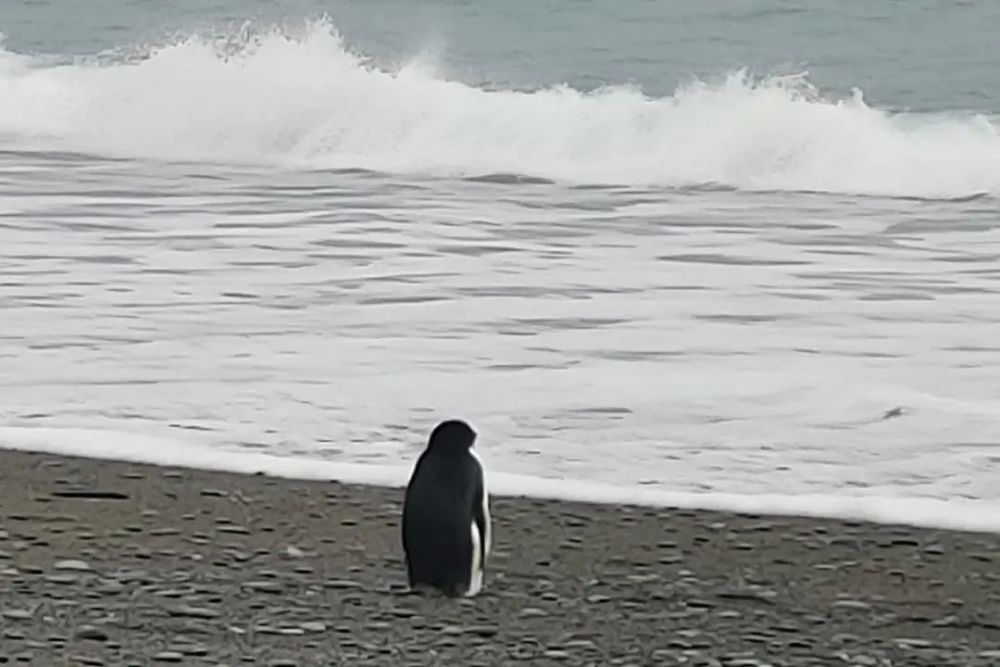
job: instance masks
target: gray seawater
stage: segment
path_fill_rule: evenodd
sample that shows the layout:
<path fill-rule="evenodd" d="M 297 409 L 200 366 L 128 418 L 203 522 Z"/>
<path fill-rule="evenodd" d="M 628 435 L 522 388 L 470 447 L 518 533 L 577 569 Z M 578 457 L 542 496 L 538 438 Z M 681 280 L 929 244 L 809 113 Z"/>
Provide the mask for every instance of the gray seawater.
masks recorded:
<path fill-rule="evenodd" d="M 409 463 L 435 420 L 461 414 L 480 430 L 483 456 L 494 470 L 682 491 L 995 498 L 1000 434 L 1000 205 L 1000 70 L 996 46 L 1000 8 L 995 2 L 440 2 L 6 1 L 0 5 L 0 439 L 14 442 L 35 428 L 71 447 L 98 432 L 128 448 L 146 434 L 204 446 L 367 463 Z"/>

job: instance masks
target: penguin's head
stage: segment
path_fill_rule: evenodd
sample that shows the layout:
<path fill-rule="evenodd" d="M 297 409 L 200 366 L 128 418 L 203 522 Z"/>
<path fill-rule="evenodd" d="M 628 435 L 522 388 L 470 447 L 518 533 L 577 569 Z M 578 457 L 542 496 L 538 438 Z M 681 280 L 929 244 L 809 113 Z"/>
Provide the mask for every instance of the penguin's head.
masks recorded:
<path fill-rule="evenodd" d="M 428 449 L 448 452 L 461 453 L 466 452 L 474 446 L 477 434 L 467 423 L 461 420 L 447 420 L 437 425 L 430 435 Z"/>

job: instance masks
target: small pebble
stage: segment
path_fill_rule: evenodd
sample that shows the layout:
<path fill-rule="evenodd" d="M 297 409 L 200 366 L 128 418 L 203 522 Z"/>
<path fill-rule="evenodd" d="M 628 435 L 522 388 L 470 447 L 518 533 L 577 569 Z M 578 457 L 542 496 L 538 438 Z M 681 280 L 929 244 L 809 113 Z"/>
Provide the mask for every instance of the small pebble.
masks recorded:
<path fill-rule="evenodd" d="M 176 617 L 185 617 L 201 619 L 211 619 L 218 618 L 221 614 L 217 611 L 209 608 L 190 606 L 183 606 L 168 610 L 168 615 Z"/>
<path fill-rule="evenodd" d="M 861 601 L 853 600 L 839 600 L 834 602 L 832 606 L 835 608 L 847 609 L 864 611 L 872 609 L 872 605 Z"/>
<path fill-rule="evenodd" d="M 78 639 L 101 642 L 108 641 L 109 637 L 105 631 L 93 625 L 81 625 L 75 633 L 75 637 Z"/>
<path fill-rule="evenodd" d="M 0 617 L 10 620 L 30 620 L 32 616 L 31 612 L 24 610 L 15 610 L 5 610 L 0 613 Z"/>
<path fill-rule="evenodd" d="M 183 661 L 184 657 L 182 653 L 174 651 L 163 651 L 153 655 L 152 659 L 156 662 L 161 662 L 178 663 Z"/>
<path fill-rule="evenodd" d="M 284 591 L 284 587 L 280 584 L 268 581 L 251 581 L 243 584 L 245 587 L 258 592 L 273 594 L 279 594 Z"/>
<path fill-rule="evenodd" d="M 321 633 L 326 631 L 327 627 L 324 623 L 316 621 L 308 621 L 300 624 L 300 628 L 306 632 Z"/>
<path fill-rule="evenodd" d="M 62 560 L 54 564 L 54 568 L 57 570 L 72 571 L 79 571 L 83 572 L 91 570 L 90 566 L 85 562 L 81 560 Z"/>

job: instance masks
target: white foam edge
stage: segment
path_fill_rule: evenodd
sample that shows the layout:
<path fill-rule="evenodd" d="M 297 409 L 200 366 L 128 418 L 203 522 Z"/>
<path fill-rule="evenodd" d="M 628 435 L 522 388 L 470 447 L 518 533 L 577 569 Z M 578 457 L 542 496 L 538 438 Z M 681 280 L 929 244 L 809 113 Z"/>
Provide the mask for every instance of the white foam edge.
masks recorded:
<path fill-rule="evenodd" d="M 491 491 L 494 496 L 524 497 L 610 505 L 618 504 L 685 509 L 696 509 L 764 515 L 837 519 L 1000 534 L 1000 501 L 957 498 L 948 499 L 867 495 L 825 495 L 739 494 L 679 492 L 568 479 L 541 478 L 518 474 L 491 472 Z M 396 488 L 405 487 L 412 467 L 347 463 L 292 456 L 279 456 L 254 452 L 222 450 L 171 439 L 109 431 L 22 427 L 1 427 L 0 449 L 5 449 L 104 460 L 244 474 L 262 473 L 277 478 L 362 484 Z"/>

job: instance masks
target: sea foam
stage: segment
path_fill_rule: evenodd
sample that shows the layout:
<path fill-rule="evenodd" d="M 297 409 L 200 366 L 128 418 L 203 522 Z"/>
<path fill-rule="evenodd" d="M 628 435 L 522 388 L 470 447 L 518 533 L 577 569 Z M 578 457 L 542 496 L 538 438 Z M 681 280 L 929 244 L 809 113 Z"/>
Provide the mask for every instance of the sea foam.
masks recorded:
<path fill-rule="evenodd" d="M 753 190 L 791 190 L 938 198 L 1000 193 L 1000 135 L 996 118 L 965 113 L 901 114 L 866 106 L 860 91 L 845 99 L 824 98 L 804 76 L 753 78 L 741 70 L 715 82 L 689 81 L 666 97 L 650 97 L 634 86 L 616 85 L 585 92 L 561 84 L 530 91 L 490 90 L 447 78 L 418 58 L 392 69 L 381 69 L 347 48 L 330 22 L 321 19 L 300 32 L 276 29 L 209 37 L 191 36 L 166 45 L 129 47 L 94 58 L 63 63 L 0 50 L 0 135 L 8 145 L 31 150 L 53 149 L 129 158 L 251 163 L 293 168 L 358 168 L 392 172 L 462 177 L 506 173 L 585 183 L 609 183 L 677 187 L 715 185 Z"/>

